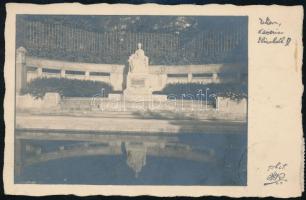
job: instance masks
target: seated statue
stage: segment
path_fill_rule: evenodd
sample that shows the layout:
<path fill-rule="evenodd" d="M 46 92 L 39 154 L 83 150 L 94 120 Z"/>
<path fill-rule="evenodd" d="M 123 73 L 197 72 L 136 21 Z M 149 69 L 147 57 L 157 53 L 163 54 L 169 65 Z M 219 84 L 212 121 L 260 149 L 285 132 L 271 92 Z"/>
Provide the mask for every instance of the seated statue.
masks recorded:
<path fill-rule="evenodd" d="M 130 56 L 128 60 L 129 64 L 129 72 L 132 73 L 148 73 L 148 67 L 149 61 L 147 56 L 145 56 L 145 54 L 143 50 L 141 48 L 141 43 L 138 43 L 138 48 L 135 52 L 135 53 Z"/>

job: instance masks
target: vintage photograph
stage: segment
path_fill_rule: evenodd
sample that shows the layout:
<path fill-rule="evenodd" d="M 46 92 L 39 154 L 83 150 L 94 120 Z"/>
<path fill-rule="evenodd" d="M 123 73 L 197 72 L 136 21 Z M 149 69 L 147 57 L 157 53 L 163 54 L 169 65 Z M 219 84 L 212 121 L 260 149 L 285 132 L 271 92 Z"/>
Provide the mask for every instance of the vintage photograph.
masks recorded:
<path fill-rule="evenodd" d="M 14 184 L 67 184 L 100 185 L 144 185 L 247 186 L 248 136 L 248 16 L 120 15 L 62 15 L 16 14 L 15 100 L 14 149 Z"/>

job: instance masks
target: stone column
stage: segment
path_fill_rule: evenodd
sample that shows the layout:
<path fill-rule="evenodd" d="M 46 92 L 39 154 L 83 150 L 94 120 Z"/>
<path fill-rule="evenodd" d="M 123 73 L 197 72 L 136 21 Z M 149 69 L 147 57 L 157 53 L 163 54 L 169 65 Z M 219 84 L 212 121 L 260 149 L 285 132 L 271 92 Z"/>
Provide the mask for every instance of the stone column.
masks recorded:
<path fill-rule="evenodd" d="M 167 78 L 168 78 L 166 73 L 165 73 L 161 75 L 162 79 L 161 88 L 161 90 L 166 86 L 167 82 Z"/>
<path fill-rule="evenodd" d="M 111 85 L 113 88 L 113 90 L 118 91 L 122 91 L 123 89 L 123 83 L 124 79 L 123 75 L 124 71 L 124 66 L 112 66 L 112 68 L 110 72 L 110 80 L 109 80 Z"/>
<path fill-rule="evenodd" d="M 65 70 L 63 68 L 61 71 L 61 78 L 65 78 Z"/>
<path fill-rule="evenodd" d="M 192 80 L 192 73 L 188 73 L 188 82 L 191 82 Z"/>
<path fill-rule="evenodd" d="M 112 88 L 116 91 L 120 91 L 124 88 L 122 88 L 123 82 L 123 74 L 119 73 L 111 73 L 110 76 L 110 84 L 114 87 Z"/>
<path fill-rule="evenodd" d="M 215 83 L 218 82 L 218 74 L 217 73 L 213 73 L 213 77 L 212 75 L 213 79 L 214 84 Z"/>
<path fill-rule="evenodd" d="M 26 54 L 27 52 L 25 48 L 23 47 L 19 47 L 16 52 L 16 87 L 16 91 L 19 95 L 21 91 L 21 90 L 26 87 L 27 83 L 27 78 L 26 61 Z"/>
<path fill-rule="evenodd" d="M 85 80 L 89 80 L 90 78 L 90 72 L 89 71 L 85 71 Z"/>
<path fill-rule="evenodd" d="M 40 79 L 42 76 L 42 72 L 43 74 L 42 70 L 42 69 L 43 68 L 39 67 L 37 69 L 37 75 Z"/>

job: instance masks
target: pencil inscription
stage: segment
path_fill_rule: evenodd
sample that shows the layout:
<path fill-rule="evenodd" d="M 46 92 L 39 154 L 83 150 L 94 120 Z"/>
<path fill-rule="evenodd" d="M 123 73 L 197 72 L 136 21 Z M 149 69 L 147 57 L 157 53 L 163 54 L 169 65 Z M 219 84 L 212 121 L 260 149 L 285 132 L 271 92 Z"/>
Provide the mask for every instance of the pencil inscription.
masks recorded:
<path fill-rule="evenodd" d="M 289 46 L 292 40 L 292 38 L 285 34 L 285 32 L 281 30 L 282 24 L 282 23 L 275 20 L 270 19 L 269 17 L 264 17 L 266 18 L 259 18 L 259 23 L 261 27 L 257 32 L 259 36 L 257 42 L 259 44 L 266 44 L 268 45 L 273 44 L 278 45 Z"/>

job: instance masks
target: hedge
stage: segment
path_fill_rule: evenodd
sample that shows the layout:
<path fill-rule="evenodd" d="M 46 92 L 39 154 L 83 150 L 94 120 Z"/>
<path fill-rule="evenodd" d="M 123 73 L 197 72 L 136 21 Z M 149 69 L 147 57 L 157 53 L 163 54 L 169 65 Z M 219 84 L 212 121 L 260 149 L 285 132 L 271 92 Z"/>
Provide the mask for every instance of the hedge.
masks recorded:
<path fill-rule="evenodd" d="M 216 96 L 224 97 L 228 97 L 234 100 L 240 100 L 243 98 L 247 98 L 247 87 L 246 83 L 228 83 L 212 84 L 190 83 L 170 83 L 172 84 L 167 84 L 163 90 L 159 92 L 153 92 L 156 94 L 163 94 L 168 95 L 168 98 L 171 98 L 176 97 L 176 99 L 189 99 L 193 96 L 193 99 L 200 99 L 202 94 L 202 98 L 206 98 L 206 93 L 208 97 L 208 101 L 209 100 L 213 102 Z"/>
<path fill-rule="evenodd" d="M 87 80 L 82 80 L 62 78 L 39 78 L 31 81 L 21 92 L 21 94 L 29 94 L 37 98 L 41 98 L 48 92 L 55 92 L 59 93 L 63 97 L 92 97 L 97 95 L 101 95 L 103 89 L 104 93 L 103 93 L 106 97 L 113 90 L 112 86 L 104 82 L 95 81 Z"/>

